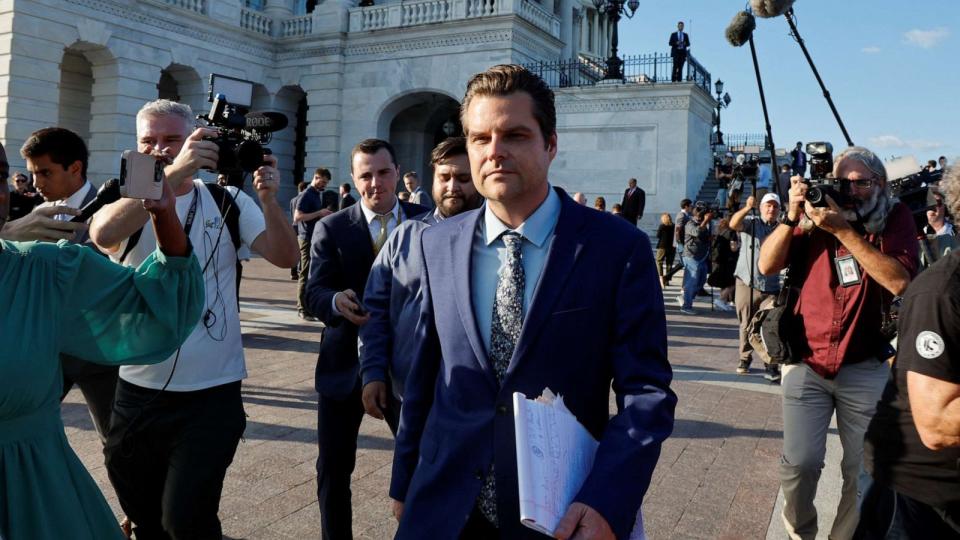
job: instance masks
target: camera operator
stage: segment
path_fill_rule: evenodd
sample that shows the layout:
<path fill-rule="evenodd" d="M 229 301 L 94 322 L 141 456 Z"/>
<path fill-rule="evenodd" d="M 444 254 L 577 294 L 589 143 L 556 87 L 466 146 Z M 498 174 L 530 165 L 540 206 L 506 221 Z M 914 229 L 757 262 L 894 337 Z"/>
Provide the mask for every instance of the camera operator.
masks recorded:
<path fill-rule="evenodd" d="M 222 187 L 193 178 L 199 169 L 217 169 L 218 144 L 204 138 L 218 135 L 216 129 L 195 129 L 191 107 L 164 99 L 147 103 L 136 115 L 138 151 L 167 161 L 166 178 L 176 195 L 176 210 L 203 270 L 206 302 L 202 318 L 180 350 L 162 363 L 150 366 L 122 366 L 105 454 L 106 467 L 122 508 L 136 526 L 137 538 L 220 538 L 221 526 L 217 516 L 223 480 L 246 424 L 241 398 L 241 381 L 246 375 L 235 286 L 238 245 L 251 248 L 277 267 L 289 268 L 297 262 L 296 238 L 276 197 L 279 176 L 273 156 L 264 156 L 264 164 L 255 171 L 252 181 L 263 210 L 241 190 L 231 198 Z M 89 233 L 98 246 L 126 265 L 137 266 L 154 248 L 155 238 L 150 228 L 142 228 L 147 216 L 141 205 L 125 199 L 104 207 L 93 219 Z"/>
<path fill-rule="evenodd" d="M 719 186 L 713 206 L 719 209 L 725 208 L 727 204 L 728 194 L 728 189 L 733 179 L 733 173 L 734 169 L 733 164 L 733 153 L 727 152 L 724 156 L 723 161 L 715 167 L 715 176 L 718 182 Z"/>
<path fill-rule="evenodd" d="M 873 152 L 861 147 L 849 147 L 837 157 L 833 169 L 834 177 L 850 185 L 852 207 L 842 209 L 828 196 L 828 207 L 816 208 L 804 199 L 808 187 L 798 175 L 792 178 L 787 216 L 762 244 L 758 270 L 764 275 L 773 275 L 790 265 L 791 280 L 801 283 L 793 312 L 795 319 L 794 362 L 783 367 L 782 378 L 784 437 L 780 475 L 784 498 L 783 521 L 791 538 L 814 538 L 818 529 L 814 498 L 825 455 L 826 433 L 835 411 L 843 454 L 841 467 L 844 483 L 830 538 L 851 538 L 858 521 L 857 498 L 863 436 L 887 378 L 889 338 L 881 333 L 884 297 L 902 294 L 918 267 L 915 224 L 907 206 L 887 197 L 887 173 L 881 160 Z M 805 215 L 805 227 L 796 226 Z"/>
<path fill-rule="evenodd" d="M 899 316 L 899 350 L 887 385 L 867 432 L 864 447 L 865 464 L 874 481 L 865 493 L 857 539 L 895 538 L 886 533 L 896 523 L 903 532 L 898 538 L 960 539 L 960 340 L 956 330 L 960 321 L 960 252 L 952 251 L 916 278 L 907 290 Z M 960 167 L 944 174 L 941 187 L 952 212 L 960 216 Z"/>
<path fill-rule="evenodd" d="M 712 244 L 713 234 L 712 225 L 713 213 L 704 205 L 698 202 L 693 211 L 692 219 L 687 222 L 684 227 L 684 241 L 682 262 L 684 270 L 683 285 L 683 293 L 676 299 L 682 313 L 690 315 L 697 314 L 693 309 L 693 301 L 706 282 L 709 265 L 710 248 Z"/>

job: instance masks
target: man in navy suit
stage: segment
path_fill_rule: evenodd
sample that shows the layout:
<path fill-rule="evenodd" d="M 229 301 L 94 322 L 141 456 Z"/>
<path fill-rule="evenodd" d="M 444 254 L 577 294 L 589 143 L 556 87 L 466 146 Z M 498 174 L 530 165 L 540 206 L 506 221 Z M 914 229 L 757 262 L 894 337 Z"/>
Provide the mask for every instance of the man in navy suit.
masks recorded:
<path fill-rule="evenodd" d="M 399 525 L 397 539 L 422 538 L 425 530 L 434 538 L 544 538 L 520 524 L 512 392 L 538 397 L 546 387 L 562 395 L 568 407 L 600 443 L 593 468 L 554 535 L 566 540 L 576 531 L 585 538 L 626 538 L 632 527 L 665 438 L 672 430 L 676 397 L 670 389 L 671 370 L 667 361 L 664 307 L 648 237 L 622 219 L 575 204 L 563 191 L 548 185 L 548 168 L 557 151 L 556 117 L 553 93 L 541 79 L 519 66 L 498 65 L 471 78 L 461 111 L 474 184 L 487 201 L 481 209 L 466 212 L 422 231 L 423 296 L 419 346 L 406 381 L 390 491 Z M 612 382 L 619 412 L 610 419 L 608 402 Z"/>
<path fill-rule="evenodd" d="M 351 175 L 361 197 L 360 203 L 321 219 L 315 226 L 312 237 L 309 276 L 306 291 L 307 307 L 324 325 L 315 377 L 315 387 L 318 393 L 318 499 L 320 507 L 322 536 L 326 539 L 352 538 L 352 520 L 350 478 L 355 466 L 358 430 L 364 413 L 358 363 L 358 328 L 370 319 L 362 307 L 362 295 L 374 258 L 399 223 L 424 213 L 426 208 L 399 201 L 395 195 L 399 173 L 393 148 L 387 141 L 367 139 L 355 146 L 351 155 Z M 385 416 L 392 430 L 396 430 L 400 405 L 394 404 L 385 408 Z"/>
<path fill-rule="evenodd" d="M 669 41 L 669 45 L 671 49 L 671 56 L 673 61 L 672 82 L 678 82 L 682 81 L 682 69 L 687 57 L 690 45 L 689 35 L 684 32 L 684 24 L 682 21 L 677 24 L 677 32 L 671 34 Z"/>
<path fill-rule="evenodd" d="M 383 418 L 382 410 L 389 405 L 387 379 L 391 379 L 393 397 L 402 402 L 403 386 L 416 345 L 416 331 L 422 299 L 420 255 L 420 235 L 423 229 L 468 210 L 476 209 L 482 202 L 472 181 L 464 137 L 449 137 L 435 147 L 431 155 L 433 170 L 432 196 L 435 204 L 435 210 L 400 225 L 390 237 L 374 262 L 368 278 L 364 295 L 364 305 L 370 313 L 370 320 L 359 331 L 361 341 L 360 366 L 363 388 L 362 399 L 367 414 L 379 419 Z"/>

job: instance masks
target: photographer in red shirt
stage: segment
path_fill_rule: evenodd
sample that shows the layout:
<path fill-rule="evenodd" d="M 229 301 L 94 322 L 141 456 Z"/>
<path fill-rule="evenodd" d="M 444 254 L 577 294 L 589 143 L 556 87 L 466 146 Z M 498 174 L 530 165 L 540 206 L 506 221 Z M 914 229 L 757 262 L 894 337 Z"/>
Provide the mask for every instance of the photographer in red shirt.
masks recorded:
<path fill-rule="evenodd" d="M 792 178 L 786 219 L 768 236 L 761 249 L 758 267 L 763 275 L 775 274 L 790 265 L 792 283 L 800 289 L 793 312 L 796 321 L 792 344 L 796 363 L 782 367 L 784 446 L 780 475 L 784 499 L 783 519 L 789 538 L 814 540 L 818 531 L 814 498 L 825 455 L 827 431 L 835 411 L 843 454 L 842 463 L 843 487 L 830 539 L 851 539 L 858 522 L 857 498 L 864 434 L 888 377 L 889 338 L 881 331 L 883 314 L 892 297 L 903 293 L 918 268 L 916 231 L 911 212 L 905 205 L 889 196 L 885 166 L 873 152 L 861 147 L 849 147 L 836 157 L 833 170 L 841 196 L 826 197 L 826 206 L 816 207 L 806 200 L 809 187 L 798 175 Z"/>

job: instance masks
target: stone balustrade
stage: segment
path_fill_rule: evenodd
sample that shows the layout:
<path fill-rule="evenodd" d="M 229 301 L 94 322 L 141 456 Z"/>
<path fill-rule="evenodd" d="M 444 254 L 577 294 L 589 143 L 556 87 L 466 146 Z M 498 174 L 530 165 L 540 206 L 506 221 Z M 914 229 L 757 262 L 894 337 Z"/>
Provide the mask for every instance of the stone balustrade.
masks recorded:
<path fill-rule="evenodd" d="M 167 4 L 179 8 L 201 14 L 206 13 L 206 0 L 165 0 Z"/>
<path fill-rule="evenodd" d="M 541 8 L 534 0 L 406 0 L 397 3 L 364 7 L 351 8 L 349 12 L 349 32 L 383 30 L 381 29 L 415 26 L 457 20 L 470 19 L 514 13 L 555 38 L 560 38 L 560 22 L 557 17 Z"/>
<path fill-rule="evenodd" d="M 281 21 L 280 29 L 280 33 L 278 37 L 283 38 L 306 36 L 312 34 L 313 22 L 313 14 L 308 14 L 291 18 Z"/>
<path fill-rule="evenodd" d="M 242 8 L 241 13 L 240 25 L 243 29 L 266 35 L 271 35 L 273 21 L 270 17 L 258 11 Z"/>
<path fill-rule="evenodd" d="M 520 0 L 518 13 L 521 18 L 527 21 L 555 38 L 560 39 L 560 22 L 559 18 L 543 9 L 539 4 L 530 0 Z"/>

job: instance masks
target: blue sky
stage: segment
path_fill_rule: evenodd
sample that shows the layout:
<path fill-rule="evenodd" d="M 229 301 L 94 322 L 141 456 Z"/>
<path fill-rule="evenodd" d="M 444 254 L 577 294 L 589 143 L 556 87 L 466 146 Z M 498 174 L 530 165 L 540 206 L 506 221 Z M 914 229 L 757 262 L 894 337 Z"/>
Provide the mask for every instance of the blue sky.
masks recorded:
<path fill-rule="evenodd" d="M 918 0 L 911 2 L 887 0 L 796 0 L 797 26 L 854 142 L 870 148 L 882 157 L 914 155 L 921 163 L 945 154 L 951 163 L 960 158 L 960 3 L 956 0 Z M 621 55 L 668 51 L 666 42 L 677 21 L 684 20 L 691 39 L 691 52 L 716 79 L 722 79 L 733 101 L 722 113 L 723 133 L 763 132 L 764 122 L 749 47 L 734 48 L 726 40 L 723 32 L 736 12 L 744 8 L 746 1 L 712 0 L 641 0 L 637 15 L 620 23 Z M 754 35 L 776 146 L 792 147 L 796 141 L 829 140 L 838 151 L 846 144 L 798 44 L 790 37 L 788 24 L 783 17 L 758 20 Z"/>

